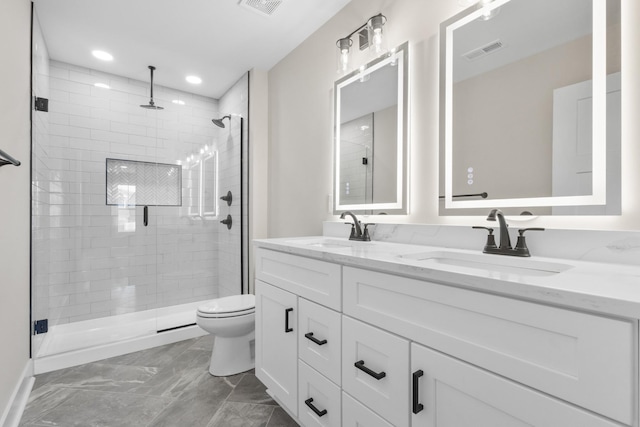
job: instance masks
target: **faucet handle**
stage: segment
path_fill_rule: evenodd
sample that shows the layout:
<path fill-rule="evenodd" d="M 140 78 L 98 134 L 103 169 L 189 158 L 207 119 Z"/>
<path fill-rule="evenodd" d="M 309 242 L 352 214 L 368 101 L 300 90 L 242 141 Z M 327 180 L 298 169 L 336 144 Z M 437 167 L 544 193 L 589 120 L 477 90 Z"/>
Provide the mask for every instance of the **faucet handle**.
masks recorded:
<path fill-rule="evenodd" d="M 530 252 L 526 244 L 524 233 L 527 231 L 544 231 L 545 228 L 534 227 L 532 228 L 519 229 L 518 232 L 519 233 L 516 245 L 514 251 L 518 252 L 522 256 L 530 256 Z"/>
<path fill-rule="evenodd" d="M 343 224 L 351 225 L 351 229 L 349 239 L 352 239 L 355 235 L 356 233 L 355 224 L 351 222 L 346 222 Z"/>
<path fill-rule="evenodd" d="M 523 236 L 526 231 L 545 231 L 545 228 L 535 227 L 530 228 L 520 229 L 518 230 L 519 236 Z"/>
<path fill-rule="evenodd" d="M 487 240 L 487 241 L 483 250 L 485 252 L 489 249 L 496 249 L 497 247 L 496 243 L 495 242 L 495 237 L 493 234 L 494 229 L 490 227 L 478 226 L 472 226 L 473 229 L 483 229 L 488 231 Z"/>
<path fill-rule="evenodd" d="M 374 226 L 377 224 L 373 223 L 364 223 L 363 226 L 364 227 L 363 232 L 363 240 L 365 241 L 369 241 L 371 240 L 368 229 L 368 226 L 372 225 Z"/>

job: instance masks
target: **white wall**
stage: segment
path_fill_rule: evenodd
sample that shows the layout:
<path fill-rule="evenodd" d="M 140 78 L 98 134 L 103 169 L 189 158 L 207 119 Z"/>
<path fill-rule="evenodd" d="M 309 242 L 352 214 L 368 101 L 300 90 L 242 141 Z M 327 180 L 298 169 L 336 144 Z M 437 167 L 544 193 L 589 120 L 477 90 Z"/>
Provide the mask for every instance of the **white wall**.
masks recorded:
<path fill-rule="evenodd" d="M 411 176 L 410 199 L 410 215 L 378 217 L 373 222 L 395 222 L 449 224 L 474 224 L 485 219 L 480 217 L 439 217 L 438 212 L 438 152 L 439 24 L 463 9 L 455 0 L 398 0 L 392 1 L 353 0 L 347 6 L 279 63 L 269 71 L 270 154 L 269 159 L 269 237 L 321 234 L 321 221 L 336 218 L 328 213 L 327 195 L 331 193 L 333 140 L 332 129 L 332 89 L 336 74 L 336 40 L 348 34 L 378 12 L 386 15 L 388 22 L 385 28 L 391 47 L 408 40 L 410 45 Z M 528 224 L 545 227 L 587 229 L 640 229 L 640 169 L 637 165 L 640 154 L 640 124 L 635 117 L 640 109 L 640 82 L 635 76 L 640 75 L 640 51 L 636 48 L 640 41 L 640 3 L 635 0 L 622 0 L 622 75 L 623 95 L 622 152 L 623 202 L 622 215 L 614 217 L 542 217 Z"/>
<path fill-rule="evenodd" d="M 21 167 L 5 166 L 0 168 L 0 323 L 0 395 L 0 418 L 6 409 L 13 392 L 22 380 L 21 376 L 29 360 L 30 325 L 29 320 L 29 240 L 30 218 L 30 126 L 29 118 L 30 106 L 30 18 L 31 2 L 27 0 L 1 0 L 0 5 L 0 55 L 2 62 L 0 69 L 0 148 L 22 162 Z"/>

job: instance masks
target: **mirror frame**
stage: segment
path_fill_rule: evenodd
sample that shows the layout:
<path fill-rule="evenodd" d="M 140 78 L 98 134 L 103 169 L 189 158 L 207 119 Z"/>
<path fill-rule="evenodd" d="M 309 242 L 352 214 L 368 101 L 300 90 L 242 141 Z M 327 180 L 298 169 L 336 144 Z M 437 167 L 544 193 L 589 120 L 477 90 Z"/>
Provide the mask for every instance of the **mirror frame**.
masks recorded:
<path fill-rule="evenodd" d="M 408 214 L 409 138 L 409 51 L 408 41 L 404 43 L 346 75 L 334 83 L 334 181 L 333 210 L 335 215 L 347 210 L 357 213 L 379 213 L 374 211 L 383 211 L 387 214 Z M 381 203 L 346 204 L 340 204 L 340 113 L 341 89 L 359 79 L 394 61 L 395 59 L 398 70 L 398 89 L 397 134 L 396 197 L 395 202 Z"/>
<path fill-rule="evenodd" d="M 445 209 L 495 208 L 506 207 L 535 207 L 606 205 L 606 47 L 607 13 L 606 0 L 593 0 L 593 61 L 592 65 L 593 99 L 592 153 L 593 159 L 592 184 L 592 194 L 581 196 L 553 196 L 545 197 L 474 200 L 453 200 L 453 115 L 452 111 L 453 87 L 452 79 L 453 49 L 453 31 L 461 26 L 478 18 L 482 15 L 507 3 L 512 0 L 494 0 L 486 5 L 479 3 L 470 7 L 441 24 L 440 33 L 440 147 L 444 149 L 445 186 L 444 191 Z M 519 161 L 516 157 L 512 161 Z"/>

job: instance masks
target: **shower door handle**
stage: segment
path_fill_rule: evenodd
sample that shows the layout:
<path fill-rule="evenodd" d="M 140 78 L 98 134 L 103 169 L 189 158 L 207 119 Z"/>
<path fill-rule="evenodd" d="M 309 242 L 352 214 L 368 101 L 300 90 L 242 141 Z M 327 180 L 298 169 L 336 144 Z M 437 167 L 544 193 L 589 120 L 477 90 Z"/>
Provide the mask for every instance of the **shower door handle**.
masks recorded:
<path fill-rule="evenodd" d="M 148 206 L 144 206 L 143 211 L 143 223 L 145 227 L 148 226 Z"/>

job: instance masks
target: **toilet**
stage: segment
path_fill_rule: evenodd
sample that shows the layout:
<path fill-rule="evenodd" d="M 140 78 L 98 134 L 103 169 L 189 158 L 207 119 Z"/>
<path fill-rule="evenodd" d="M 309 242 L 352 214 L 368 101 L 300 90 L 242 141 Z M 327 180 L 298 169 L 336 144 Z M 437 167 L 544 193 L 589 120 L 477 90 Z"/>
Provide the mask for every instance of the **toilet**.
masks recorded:
<path fill-rule="evenodd" d="M 233 375 L 253 369 L 255 362 L 254 342 L 255 338 L 255 296 L 251 294 L 224 297 L 211 300 L 198 307 L 197 312 L 197 325 L 214 336 L 214 341 L 209 371 L 213 376 L 224 376 Z"/>

